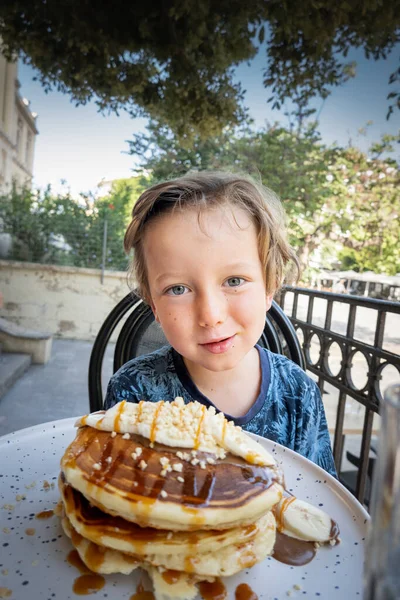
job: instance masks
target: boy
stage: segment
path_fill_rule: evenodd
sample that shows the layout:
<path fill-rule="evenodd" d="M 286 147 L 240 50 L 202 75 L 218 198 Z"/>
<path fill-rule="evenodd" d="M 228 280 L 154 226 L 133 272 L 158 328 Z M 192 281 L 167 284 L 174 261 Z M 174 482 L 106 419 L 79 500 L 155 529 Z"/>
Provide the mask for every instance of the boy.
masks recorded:
<path fill-rule="evenodd" d="M 283 356 L 274 354 L 256 345 L 264 328 L 266 310 L 270 308 L 273 296 L 282 283 L 285 267 L 290 260 L 298 267 L 298 261 L 286 238 L 283 209 L 273 193 L 245 178 L 225 173 L 200 172 L 154 186 L 142 194 L 133 208 L 132 219 L 125 236 L 125 251 L 133 250 L 133 271 L 141 296 L 150 306 L 170 345 L 127 362 L 110 380 L 105 401 L 105 409 L 122 400 L 134 402 L 168 400 L 182 395 L 186 403 L 195 400 L 207 406 L 212 405 L 244 429 L 266 437 L 302 454 L 336 476 L 323 404 L 317 386 L 299 367 Z"/>

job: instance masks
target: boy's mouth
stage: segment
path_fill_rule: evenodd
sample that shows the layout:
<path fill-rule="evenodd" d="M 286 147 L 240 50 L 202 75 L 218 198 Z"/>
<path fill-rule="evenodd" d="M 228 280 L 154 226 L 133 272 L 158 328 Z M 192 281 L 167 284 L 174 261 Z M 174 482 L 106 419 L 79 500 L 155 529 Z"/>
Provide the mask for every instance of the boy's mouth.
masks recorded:
<path fill-rule="evenodd" d="M 222 338 L 210 341 L 206 343 L 200 344 L 201 347 L 214 354 L 218 354 L 223 353 L 229 350 L 233 345 L 236 334 L 226 338 Z"/>

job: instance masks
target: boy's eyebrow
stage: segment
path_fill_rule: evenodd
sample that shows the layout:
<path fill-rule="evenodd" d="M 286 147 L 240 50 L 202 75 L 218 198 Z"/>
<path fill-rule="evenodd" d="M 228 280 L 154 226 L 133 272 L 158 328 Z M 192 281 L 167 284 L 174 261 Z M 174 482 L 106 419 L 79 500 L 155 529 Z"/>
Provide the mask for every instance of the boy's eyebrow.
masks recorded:
<path fill-rule="evenodd" d="M 252 269 L 257 266 L 252 262 L 241 261 L 233 263 L 224 265 L 224 271 L 228 271 L 232 274 L 239 274 L 241 270 Z M 181 273 L 167 272 L 163 272 L 155 278 L 155 282 L 158 283 L 164 279 L 176 278 L 178 280 L 185 274 Z M 239 271 L 238 273 L 234 272 Z"/>
<path fill-rule="evenodd" d="M 166 273 L 164 272 L 155 278 L 155 282 L 158 283 L 164 279 L 173 278 L 179 279 L 181 276 L 181 274 L 175 273 Z"/>

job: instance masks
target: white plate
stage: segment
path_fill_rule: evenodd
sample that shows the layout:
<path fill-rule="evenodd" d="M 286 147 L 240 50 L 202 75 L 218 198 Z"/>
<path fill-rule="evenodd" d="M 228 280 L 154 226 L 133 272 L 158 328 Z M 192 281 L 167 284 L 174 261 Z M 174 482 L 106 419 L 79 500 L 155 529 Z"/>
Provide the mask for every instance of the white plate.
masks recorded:
<path fill-rule="evenodd" d="M 73 418 L 48 423 L 19 431 L 0 438 L 0 587 L 12 590 L 11 600 L 64 600 L 78 598 L 71 589 L 79 573 L 65 559 L 73 546 L 63 533 L 57 516 L 43 521 L 35 518 L 36 513 L 54 508 L 58 500 L 57 480 L 60 459 L 66 447 L 75 435 Z M 234 599 L 237 584 L 247 582 L 260 599 L 269 600 L 293 598 L 354 599 L 362 596 L 362 574 L 368 514 L 352 495 L 330 475 L 303 457 L 279 445 L 255 436 L 283 464 L 287 488 L 298 497 L 323 508 L 340 526 L 342 542 L 337 546 L 320 548 L 312 562 L 302 567 L 290 567 L 271 558 L 235 576 L 224 579 L 229 599 Z M 114 600 L 129 599 L 135 592 L 140 579 L 138 571 L 129 576 L 106 576 L 106 586 L 93 597 Z M 34 535 L 27 535 L 26 529 L 35 529 Z M 51 488 L 43 487 L 45 480 Z"/>

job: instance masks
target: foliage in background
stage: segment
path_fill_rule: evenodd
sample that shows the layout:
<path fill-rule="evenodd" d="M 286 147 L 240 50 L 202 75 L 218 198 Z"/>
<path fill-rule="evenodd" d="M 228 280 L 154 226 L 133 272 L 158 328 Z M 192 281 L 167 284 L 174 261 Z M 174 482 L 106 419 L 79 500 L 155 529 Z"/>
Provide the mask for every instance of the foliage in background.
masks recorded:
<path fill-rule="evenodd" d="M 297 118 L 288 128 L 272 125 L 255 131 L 248 125 L 238 129 L 225 128 L 219 136 L 204 140 L 198 135 L 190 148 L 182 147 L 174 134 L 167 128 L 151 121 L 147 135 L 138 135 L 131 144 L 131 153 L 140 156 L 139 176 L 130 179 L 114 181 L 110 191 L 99 197 L 81 195 L 78 201 L 68 195 L 54 196 L 49 188 L 43 192 L 16 191 L 0 198 L 0 215 L 4 232 L 12 234 L 13 243 L 11 259 L 99 268 L 102 264 L 104 224 L 107 220 L 107 249 L 104 268 L 125 270 L 128 262 L 123 250 L 123 238 L 133 204 L 144 188 L 159 181 L 185 174 L 189 170 L 219 169 L 251 174 L 279 194 L 287 214 L 291 242 L 296 249 L 304 271 L 303 281 L 307 282 L 315 267 L 340 270 L 371 271 L 393 275 L 400 272 L 400 199 L 399 195 L 400 181 L 399 169 L 395 160 L 388 158 L 398 137 L 387 135 L 366 154 L 353 147 L 328 147 L 322 143 L 315 124 L 306 124 Z"/>
<path fill-rule="evenodd" d="M 384 136 L 381 142 L 372 145 L 368 155 L 355 148 L 328 147 L 323 144 L 315 124 L 306 124 L 298 113 L 291 124 L 288 129 L 276 124 L 254 131 L 248 126 L 241 129 L 225 129 L 220 136 L 206 140 L 197 137 L 190 149 L 182 147 L 171 131 L 153 122 L 148 126 L 148 134 L 137 135 L 131 145 L 131 153 L 141 157 L 141 167 L 150 172 L 152 183 L 183 174 L 191 169 L 226 169 L 251 174 L 279 194 L 287 213 L 291 241 L 297 251 L 306 276 L 312 258 L 325 268 L 351 268 L 357 271 L 371 270 L 392 275 L 400 272 L 399 227 L 400 202 L 398 189 L 400 181 L 398 165 L 393 159 L 385 158 L 393 149 L 393 142 L 399 142 L 399 136 Z"/>
<path fill-rule="evenodd" d="M 131 2 L 94 3 L 87 0 L 61 0 L 54 2 L 43 0 L 3 0 L 0 4 L 0 34 L 3 50 L 10 57 L 17 54 L 35 68 L 46 91 L 55 88 L 67 93 L 76 104 L 84 104 L 93 98 L 101 110 L 117 111 L 124 108 L 134 116 L 147 115 L 168 125 L 183 143 L 197 134 L 203 137 L 219 134 L 225 126 L 237 125 L 245 118 L 241 85 L 235 82 L 234 67 L 250 59 L 259 51 L 266 51 L 264 85 L 270 88 L 272 107 L 279 107 L 287 97 L 306 104 L 314 96 L 325 98 L 333 86 L 339 85 L 355 74 L 355 64 L 345 61 L 351 47 L 363 47 L 366 56 L 376 59 L 385 57 L 399 40 L 400 6 L 399 1 L 381 2 L 370 0 L 328 2 L 324 0 L 288 0 L 284 2 L 228 0 L 172 0 L 168 2 L 138 0 Z M 391 109 L 400 103 L 398 89 L 389 94 Z M 390 84 L 398 83 L 400 70 L 390 77 Z"/>
<path fill-rule="evenodd" d="M 125 180 L 118 180 L 113 183 L 111 191 L 107 196 L 98 198 L 81 194 L 79 201 L 68 195 L 53 195 L 50 188 L 43 191 L 19 190 L 14 187 L 9 194 L 0 196 L 0 217 L 2 224 L 2 232 L 11 235 L 12 245 L 8 258 L 17 260 L 92 268 L 102 267 L 104 223 L 107 219 L 107 239 L 105 267 L 116 270 L 127 270 L 127 258 L 123 249 L 123 238 L 134 201 L 145 186 L 145 180 L 142 176 Z"/>

